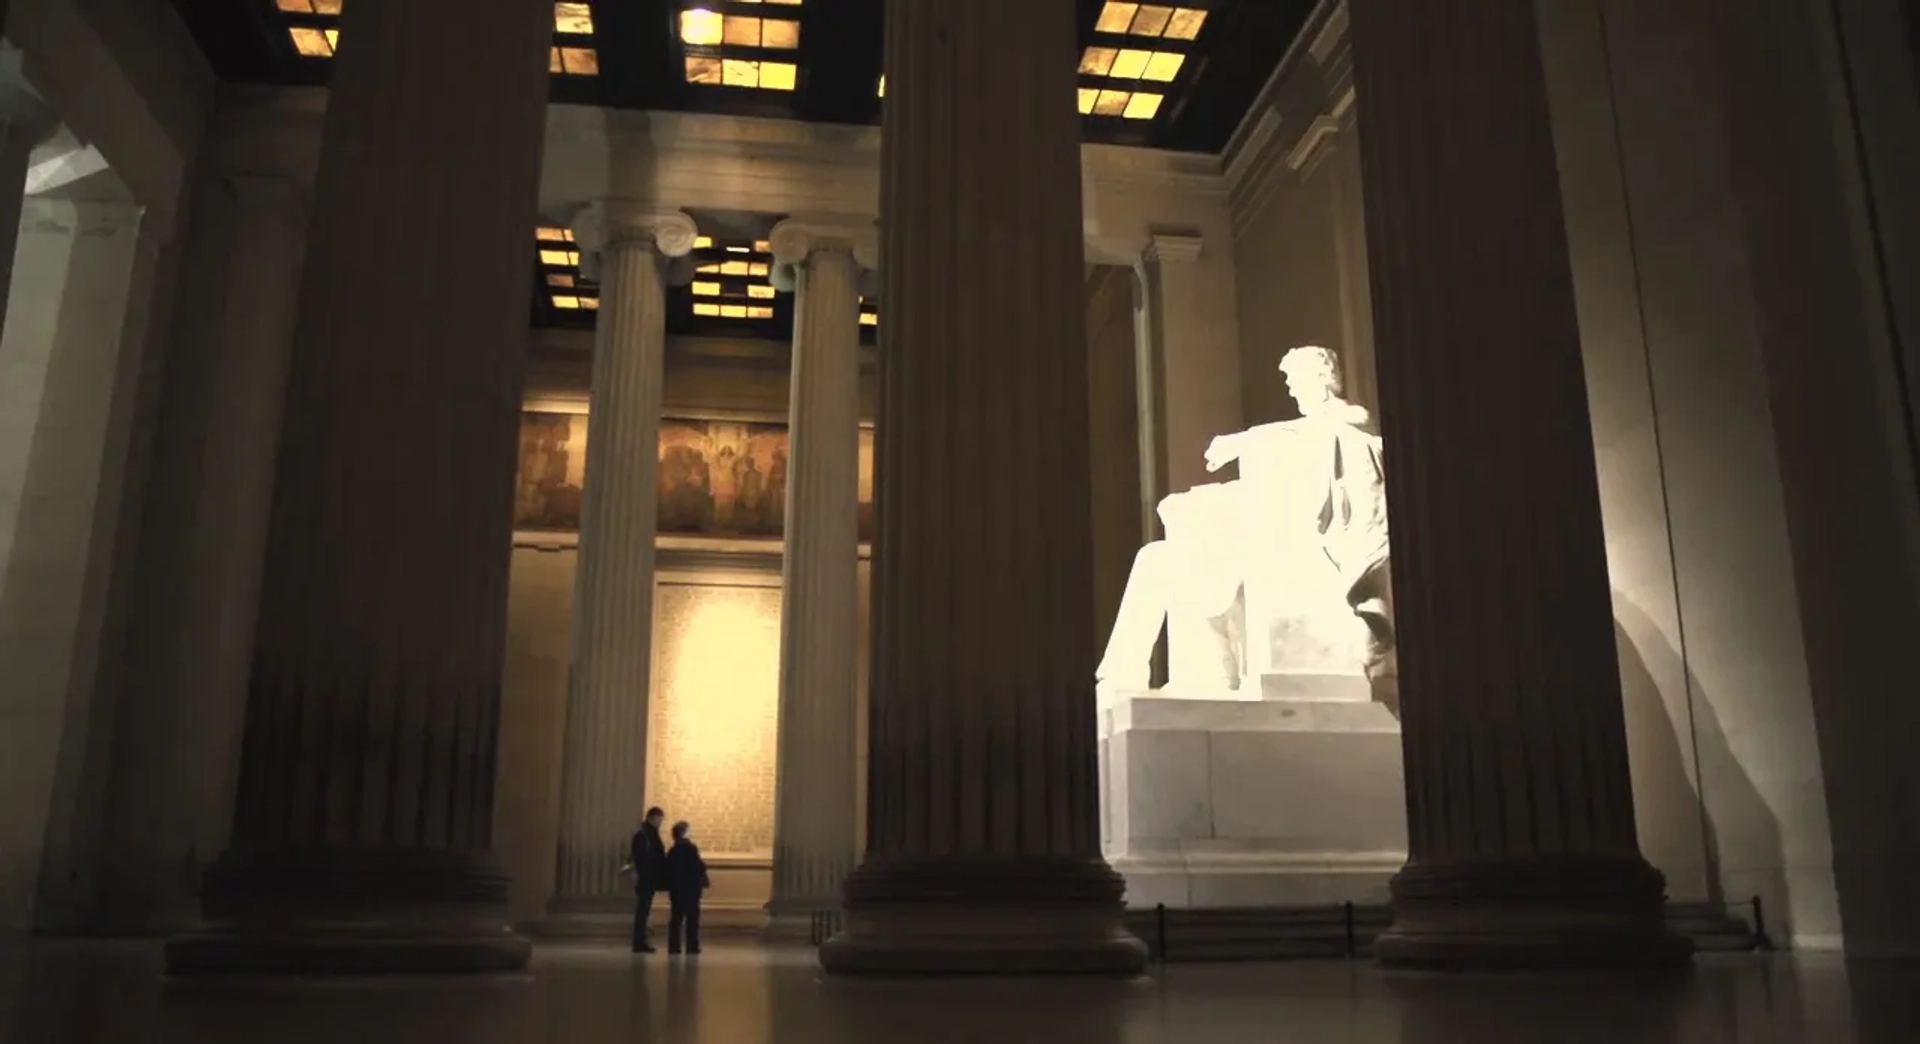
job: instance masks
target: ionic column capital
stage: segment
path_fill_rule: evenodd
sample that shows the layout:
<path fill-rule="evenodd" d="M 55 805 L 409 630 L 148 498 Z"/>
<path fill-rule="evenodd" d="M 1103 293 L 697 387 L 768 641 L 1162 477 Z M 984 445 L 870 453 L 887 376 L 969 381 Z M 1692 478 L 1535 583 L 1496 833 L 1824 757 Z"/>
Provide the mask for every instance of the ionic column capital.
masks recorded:
<path fill-rule="evenodd" d="M 870 218 L 851 215 L 813 215 L 787 218 L 775 224 L 768 237 L 775 259 L 772 281 L 777 288 L 790 291 L 794 288 L 793 270 L 817 251 L 840 250 L 850 254 L 858 268 L 864 271 L 872 271 L 878 268 L 878 223 Z"/>
<path fill-rule="evenodd" d="M 623 200 L 596 200 L 583 207 L 573 221 L 573 232 L 582 255 L 596 255 L 616 246 L 633 243 L 645 243 L 667 259 L 684 256 L 692 251 L 697 235 L 697 225 L 689 215 L 678 210 L 661 211 Z"/>

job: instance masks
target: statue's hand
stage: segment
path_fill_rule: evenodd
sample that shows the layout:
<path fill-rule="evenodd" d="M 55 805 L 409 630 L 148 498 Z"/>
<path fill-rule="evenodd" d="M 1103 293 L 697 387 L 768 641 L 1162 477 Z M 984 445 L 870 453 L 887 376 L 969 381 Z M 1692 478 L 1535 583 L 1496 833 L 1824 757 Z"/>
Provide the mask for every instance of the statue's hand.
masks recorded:
<path fill-rule="evenodd" d="M 1240 457 L 1237 435 L 1224 435 L 1213 438 L 1204 456 L 1208 473 L 1217 472 L 1227 464 L 1236 460 Z"/>

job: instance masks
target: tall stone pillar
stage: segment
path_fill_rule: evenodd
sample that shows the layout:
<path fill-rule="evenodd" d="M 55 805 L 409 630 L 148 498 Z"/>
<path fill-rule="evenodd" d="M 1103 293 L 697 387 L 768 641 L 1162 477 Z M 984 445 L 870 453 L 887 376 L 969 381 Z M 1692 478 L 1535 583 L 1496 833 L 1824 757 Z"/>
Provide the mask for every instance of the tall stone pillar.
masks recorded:
<path fill-rule="evenodd" d="M 645 808 L 660 421 L 663 391 L 666 324 L 663 259 L 690 253 L 697 233 L 693 220 L 680 212 L 651 213 L 620 203 L 594 203 L 576 221 L 576 236 L 588 271 L 598 274 L 601 295 L 595 335 L 584 494 L 575 597 L 556 891 L 545 927 L 554 932 L 627 932 L 632 914 L 631 883 L 619 873 Z"/>
<path fill-rule="evenodd" d="M 1396 920 L 1377 948 L 1387 963 L 1441 967 L 1680 963 L 1689 947 L 1663 925 L 1663 879 L 1638 853 L 1587 401 L 1559 188 L 1532 5 L 1528 0 L 1351 0 L 1370 264 L 1393 543 L 1411 858 L 1393 884 Z"/>
<path fill-rule="evenodd" d="M 1145 496 L 1145 513 L 1152 517 L 1162 496 L 1217 479 L 1205 469 L 1206 449 L 1216 436 L 1245 428 L 1241 394 L 1238 324 L 1234 312 L 1231 262 L 1219 257 L 1230 253 L 1230 245 L 1207 242 L 1199 235 L 1150 234 L 1136 269 L 1145 307 L 1145 349 L 1150 352 L 1150 437 L 1146 452 L 1152 454 L 1155 484 Z"/>
<path fill-rule="evenodd" d="M 504 927 L 508 880 L 490 849 L 514 463 L 524 361 L 552 12 L 540 4 L 495 4 L 479 19 L 462 0 L 392 0 L 347 5 L 327 108 L 268 536 L 231 846 L 203 880 L 205 929 L 169 944 L 169 969 L 176 973 L 510 969 L 525 964 L 529 946 Z"/>
<path fill-rule="evenodd" d="M 796 290 L 783 580 L 777 797 L 770 930 L 783 933 L 806 932 L 811 913 L 838 908 L 841 888 L 855 864 L 858 584 L 859 297 L 862 268 L 871 267 L 877 244 L 872 222 L 788 220 L 776 225 L 769 237 L 782 278 Z"/>
<path fill-rule="evenodd" d="M 98 875 L 115 901 L 111 926 L 133 932 L 185 930 L 199 918 L 194 876 L 201 860 L 225 848 L 231 823 L 256 614 L 305 243 L 306 203 L 296 185 L 275 177 L 236 176 L 209 180 L 197 192 L 154 441 L 125 671 L 113 725 L 113 771 L 106 801 L 114 835 Z"/>
<path fill-rule="evenodd" d="M 143 360 L 145 299 L 152 282 L 155 236 L 142 234 L 140 208 L 126 204 L 33 197 L 21 204 L 7 323 L 0 346 L 0 678 L 0 830 L 0 930 L 30 927 L 70 932 L 91 920 L 92 862 L 102 744 L 111 717 L 95 702 L 108 607 L 100 563 L 116 553 L 118 504 L 125 483 L 134 398 Z"/>
<path fill-rule="evenodd" d="M 1014 0 L 894 0 L 886 11 L 887 99 L 882 166 L 884 321 L 876 480 L 879 520 L 876 552 L 867 857 L 846 885 L 846 928 L 820 951 L 829 972 L 1136 973 L 1146 953 L 1121 925 L 1123 882 L 1101 858 L 1098 833 L 1084 278 L 1079 121 L 1074 104 L 1075 5 Z"/>

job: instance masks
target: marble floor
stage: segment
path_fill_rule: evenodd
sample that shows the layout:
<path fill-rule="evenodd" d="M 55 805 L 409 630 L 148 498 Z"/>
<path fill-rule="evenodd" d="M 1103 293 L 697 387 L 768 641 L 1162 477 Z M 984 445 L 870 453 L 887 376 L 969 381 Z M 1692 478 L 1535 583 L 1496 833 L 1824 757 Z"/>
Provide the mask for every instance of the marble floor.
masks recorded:
<path fill-rule="evenodd" d="M 1367 964 L 1317 963 L 1173 966 L 1131 983 L 1071 981 L 822 981 L 808 951 L 715 940 L 696 963 L 586 946 L 542 947 L 528 975 L 480 980 L 420 978 L 329 982 L 161 982 L 157 946 L 131 943 L 0 943 L 0 1039 L 12 1044 L 199 1044 L 205 1042 L 368 1044 L 638 1044 L 642 1042 L 733 1044 L 909 1044 L 1046 1042 L 1050 1044 L 1277 1042 L 1281 1044 L 1560 1044 L 1566 1042 L 1677 1044 L 1908 1044 L 1920 1037 L 1920 966 L 1848 966 L 1833 958 L 1710 957 L 1679 979 L 1590 976 L 1435 977 L 1387 975 Z"/>

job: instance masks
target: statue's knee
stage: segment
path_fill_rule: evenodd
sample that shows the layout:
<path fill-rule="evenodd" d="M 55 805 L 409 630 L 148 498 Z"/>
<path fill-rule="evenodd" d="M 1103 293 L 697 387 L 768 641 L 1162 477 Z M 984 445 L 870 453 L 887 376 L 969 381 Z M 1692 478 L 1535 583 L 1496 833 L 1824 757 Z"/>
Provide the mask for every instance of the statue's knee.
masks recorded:
<path fill-rule="evenodd" d="M 1165 541 L 1157 540 L 1148 543 L 1140 548 L 1136 554 L 1132 571 L 1137 575 L 1156 576 L 1166 576 L 1171 570 L 1171 551 Z"/>

